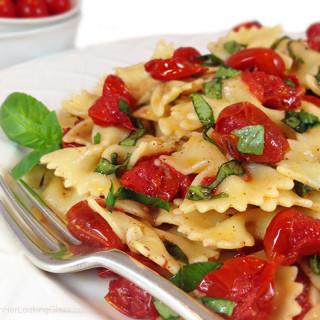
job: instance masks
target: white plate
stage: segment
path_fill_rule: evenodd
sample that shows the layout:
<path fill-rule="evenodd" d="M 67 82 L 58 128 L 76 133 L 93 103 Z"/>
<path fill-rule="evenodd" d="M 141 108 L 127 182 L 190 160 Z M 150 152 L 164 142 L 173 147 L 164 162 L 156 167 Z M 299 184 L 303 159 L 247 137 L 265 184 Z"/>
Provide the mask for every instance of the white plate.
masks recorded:
<path fill-rule="evenodd" d="M 104 299 L 108 289 L 108 281 L 97 276 L 95 270 L 69 275 L 56 275 L 43 272 L 34 267 L 22 256 L 22 252 L 14 243 L 4 226 L 0 224 L 0 319 L 13 320 L 33 320 L 42 319 L 53 320 L 84 319 L 96 320 L 100 319 L 119 320 L 129 319 L 121 315 L 107 304 Z M 201 34 L 202 35 L 184 36 L 178 35 L 162 36 L 134 39 L 101 45 L 81 50 L 69 52 L 9 68 L 0 72 L 0 104 L 11 93 L 15 91 L 24 92 L 33 96 L 40 100 L 51 109 L 58 109 L 62 100 L 70 98 L 72 93 L 80 93 L 82 89 L 92 89 L 104 74 L 113 72 L 112 68 L 116 66 L 126 66 L 143 61 L 149 60 L 159 39 L 164 39 L 168 42 L 174 42 L 175 46 L 195 46 L 202 54 L 207 53 L 206 44 L 215 39 L 219 35 Z M 10 168 L 23 156 L 25 151 L 8 140 L 1 130 L 0 135 L 0 166 L 1 172 Z"/>

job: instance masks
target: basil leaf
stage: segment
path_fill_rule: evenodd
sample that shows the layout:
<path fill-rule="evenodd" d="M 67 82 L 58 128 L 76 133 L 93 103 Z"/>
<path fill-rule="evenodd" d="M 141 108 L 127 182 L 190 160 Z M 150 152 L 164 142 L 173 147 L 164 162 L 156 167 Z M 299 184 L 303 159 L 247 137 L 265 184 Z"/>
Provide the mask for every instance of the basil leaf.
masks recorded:
<path fill-rule="evenodd" d="M 109 192 L 106 201 L 106 206 L 111 206 L 111 212 L 113 211 L 116 201 L 124 199 L 133 200 L 146 205 L 150 205 L 170 211 L 170 206 L 169 202 L 165 201 L 165 200 L 150 196 L 143 193 L 140 193 L 126 187 L 120 187 L 114 194 L 113 190 L 113 184 L 109 190 Z"/>
<path fill-rule="evenodd" d="M 172 243 L 167 240 L 165 240 L 164 243 L 165 246 L 167 251 L 168 251 L 170 255 L 174 257 L 175 259 L 180 261 L 186 264 L 190 264 L 189 263 L 188 257 L 185 254 L 176 244 Z"/>
<path fill-rule="evenodd" d="M 115 204 L 117 200 L 117 198 L 114 192 L 114 188 L 113 183 L 114 182 L 110 181 L 111 182 L 111 186 L 110 186 L 108 194 L 106 198 L 105 205 L 106 209 L 107 207 L 111 213 L 112 212 L 114 208 Z M 111 208 L 108 208 L 109 207 Z"/>
<path fill-rule="evenodd" d="M 97 132 L 95 136 L 94 137 L 94 144 L 100 144 L 101 140 L 101 136 L 100 132 Z"/>
<path fill-rule="evenodd" d="M 296 194 L 302 197 L 306 196 L 307 192 L 312 191 L 314 191 L 314 189 L 305 184 L 302 183 L 296 180 L 294 180 L 294 188 L 296 192 Z"/>
<path fill-rule="evenodd" d="M 225 315 L 230 317 L 232 314 L 235 304 L 234 302 L 229 300 L 218 298 L 206 297 L 202 297 L 204 298 L 196 299 L 198 300 L 204 304 L 207 307 L 217 313 Z"/>
<path fill-rule="evenodd" d="M 235 41 L 227 41 L 229 42 L 225 42 L 223 45 L 224 48 L 228 53 L 233 54 L 239 51 L 243 48 L 246 48 L 246 45 L 240 44 Z"/>
<path fill-rule="evenodd" d="M 279 46 L 282 41 L 287 39 L 291 39 L 289 36 L 285 35 L 279 38 L 279 39 L 275 41 L 273 45 L 271 47 L 272 50 L 274 50 Z"/>
<path fill-rule="evenodd" d="M 217 66 L 223 64 L 223 60 L 222 60 L 213 54 L 206 54 L 208 55 L 204 55 L 197 57 L 198 60 L 202 60 L 204 62 L 200 65 L 203 66 Z"/>
<path fill-rule="evenodd" d="M 131 131 L 128 137 L 119 143 L 119 145 L 128 146 L 135 146 L 138 139 L 145 135 L 146 131 L 146 130 L 142 123 L 139 119 L 134 118 L 135 122 L 135 126 L 137 127 L 137 130 Z"/>
<path fill-rule="evenodd" d="M 320 275 L 320 256 L 318 255 L 314 255 L 309 257 L 308 262 L 310 268 L 315 274 Z"/>
<path fill-rule="evenodd" d="M 302 110 L 298 112 L 291 110 L 286 110 L 285 113 L 285 118 L 281 120 L 283 122 L 294 130 L 299 133 L 303 133 L 313 128 L 318 127 L 320 126 L 320 121 L 318 117 L 302 109 Z"/>
<path fill-rule="evenodd" d="M 229 66 L 223 65 L 221 66 L 220 66 L 215 75 L 215 78 L 230 79 L 236 76 L 240 73 L 240 70 L 235 69 Z"/>
<path fill-rule="evenodd" d="M 197 114 L 200 121 L 205 128 L 210 128 L 215 124 L 214 115 L 212 110 L 210 106 L 202 96 L 197 92 L 195 92 L 190 95 L 195 111 Z"/>
<path fill-rule="evenodd" d="M 154 298 L 153 299 L 154 305 L 158 312 L 162 320 L 174 320 L 181 319 L 181 317 L 174 311 L 166 305 L 159 300 Z"/>
<path fill-rule="evenodd" d="M 296 88 L 296 86 L 292 81 L 290 78 L 288 78 L 285 80 L 285 84 L 286 84 L 294 88 Z"/>
<path fill-rule="evenodd" d="M 125 113 L 129 116 L 132 117 L 132 114 L 130 109 L 130 105 L 123 100 L 121 98 L 119 101 L 119 110 Z"/>
<path fill-rule="evenodd" d="M 218 99 L 222 99 L 222 79 L 220 78 L 213 78 L 213 79 L 205 83 L 204 82 L 203 89 L 204 95 L 210 98 Z"/>
<path fill-rule="evenodd" d="M 228 194 L 222 193 L 212 196 L 211 192 L 221 184 L 228 176 L 233 175 L 241 176 L 245 174 L 245 170 L 237 160 L 232 160 L 221 165 L 217 173 L 215 180 L 207 186 L 188 186 L 186 198 L 190 200 L 196 201 L 206 199 L 216 199 L 228 197 Z"/>
<path fill-rule="evenodd" d="M 94 170 L 94 172 L 97 172 L 106 175 L 110 175 L 114 173 L 120 168 L 126 168 L 129 162 L 131 155 L 131 153 L 128 153 L 125 160 L 122 164 L 114 164 L 106 159 L 104 158 L 102 158 L 97 166 Z M 114 161 L 114 159 L 111 160 Z"/>
<path fill-rule="evenodd" d="M 205 275 L 221 266 L 221 264 L 216 262 L 202 262 L 196 263 L 191 264 L 181 267 L 177 273 L 168 280 L 181 289 L 186 292 L 190 292 L 196 289 L 202 279 Z"/>
<path fill-rule="evenodd" d="M 60 149 L 60 144 L 58 144 L 39 150 L 34 150 L 24 157 L 11 171 L 11 175 L 14 179 L 18 180 L 19 179 L 26 173 L 31 170 L 34 166 L 38 164 L 41 157 L 46 154 L 54 151 Z"/>
<path fill-rule="evenodd" d="M 253 126 L 248 126 L 232 131 L 232 135 L 233 134 L 239 137 L 238 143 L 237 144 L 237 148 L 239 152 L 248 154 L 261 155 L 263 154 L 264 146 L 264 126 L 262 125 L 251 125 Z"/>
<path fill-rule="evenodd" d="M 299 63 L 304 64 L 304 60 L 300 57 L 295 55 L 295 54 L 292 49 L 292 47 L 291 47 L 293 42 L 295 41 L 293 40 L 292 40 L 287 43 L 287 49 L 289 54 L 293 59 L 295 61 Z"/>

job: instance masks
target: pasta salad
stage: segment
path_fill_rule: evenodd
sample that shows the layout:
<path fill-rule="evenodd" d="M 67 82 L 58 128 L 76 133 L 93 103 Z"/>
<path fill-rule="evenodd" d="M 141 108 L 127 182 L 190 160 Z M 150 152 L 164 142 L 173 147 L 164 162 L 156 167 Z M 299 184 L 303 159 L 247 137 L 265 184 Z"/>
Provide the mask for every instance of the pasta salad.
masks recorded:
<path fill-rule="evenodd" d="M 295 39 L 284 34 L 281 26 L 266 27 L 255 21 L 238 25 L 216 41 L 207 44 L 208 52 L 202 54 L 194 47 L 176 47 L 160 39 L 150 60 L 126 67 L 116 67 L 113 74 L 105 75 L 95 88 L 72 95 L 71 100 L 63 101 L 60 112 L 50 112 L 39 100 L 24 93 L 11 93 L 0 108 L 0 125 L 10 140 L 33 150 L 10 171 L 15 179 L 24 179 L 56 213 L 68 222 L 68 230 L 82 242 L 72 248 L 78 254 L 117 248 L 125 252 L 164 277 L 225 318 L 234 320 L 273 319 L 311 320 L 320 315 L 320 36 L 320 23 L 314 23 L 308 28 L 305 39 Z M 102 278 L 111 278 L 105 300 L 125 315 L 137 319 L 180 319 L 179 315 L 136 285 L 106 269 L 100 269 L 97 274 Z"/>

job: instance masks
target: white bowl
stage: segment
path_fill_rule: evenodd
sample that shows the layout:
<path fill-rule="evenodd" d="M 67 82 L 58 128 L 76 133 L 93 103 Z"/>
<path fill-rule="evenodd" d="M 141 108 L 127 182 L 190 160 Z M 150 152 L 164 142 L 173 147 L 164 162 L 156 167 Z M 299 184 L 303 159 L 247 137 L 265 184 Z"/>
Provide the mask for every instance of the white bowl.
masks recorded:
<path fill-rule="evenodd" d="M 60 22 L 78 14 L 80 10 L 81 2 L 80 0 L 70 0 L 71 4 L 71 9 L 64 13 L 41 18 L 0 18 L 0 34 L 11 32 L 22 31 L 52 25 Z"/>
<path fill-rule="evenodd" d="M 0 60 L 0 68 L 3 68 L 32 59 L 43 57 L 50 54 L 55 53 L 73 48 L 80 18 L 80 13 L 78 12 L 77 14 L 55 24 L 43 27 L 22 31 L 0 34 Z"/>

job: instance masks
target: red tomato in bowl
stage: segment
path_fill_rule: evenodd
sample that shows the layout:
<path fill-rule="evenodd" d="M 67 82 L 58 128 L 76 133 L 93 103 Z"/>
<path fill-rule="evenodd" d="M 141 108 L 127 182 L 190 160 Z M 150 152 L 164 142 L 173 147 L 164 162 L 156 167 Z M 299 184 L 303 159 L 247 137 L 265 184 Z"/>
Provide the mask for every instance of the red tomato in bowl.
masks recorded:
<path fill-rule="evenodd" d="M 46 4 L 45 0 L 18 0 L 16 4 L 17 11 L 17 15 L 22 18 L 34 18 L 47 17 L 49 14 L 48 8 Z"/>
<path fill-rule="evenodd" d="M 237 25 L 233 28 L 233 31 L 237 32 L 241 29 L 239 28 L 244 28 L 249 29 L 253 27 L 255 27 L 259 29 L 262 28 L 261 22 L 260 24 L 258 21 L 247 21 L 249 22 L 244 22 Z"/>
<path fill-rule="evenodd" d="M 320 50 L 320 21 L 309 26 L 306 32 L 307 37 L 307 41 L 310 48 L 316 50 Z"/>
<path fill-rule="evenodd" d="M 70 0 L 45 0 L 49 11 L 50 15 L 55 15 L 67 12 L 68 11 L 71 9 L 71 5 Z"/>
<path fill-rule="evenodd" d="M 0 3 L 0 18 L 15 18 L 17 15 L 16 8 L 14 4 L 11 0 L 1 0 Z"/>
<path fill-rule="evenodd" d="M 217 119 L 215 129 L 212 133 L 213 140 L 234 158 L 240 161 L 260 162 L 261 163 L 274 164 L 282 160 L 285 154 L 289 149 L 289 144 L 283 133 L 275 123 L 261 110 L 249 102 L 241 102 L 229 106 L 222 110 Z M 251 125 L 264 125 L 264 147 L 263 154 L 260 155 L 241 153 L 237 150 L 238 137 L 232 134 L 232 131 Z"/>

